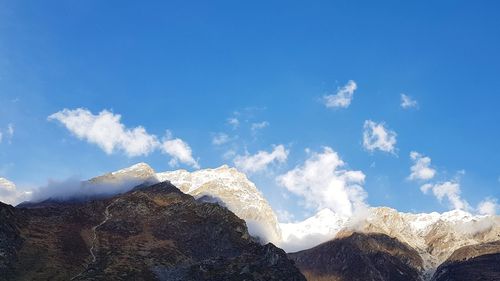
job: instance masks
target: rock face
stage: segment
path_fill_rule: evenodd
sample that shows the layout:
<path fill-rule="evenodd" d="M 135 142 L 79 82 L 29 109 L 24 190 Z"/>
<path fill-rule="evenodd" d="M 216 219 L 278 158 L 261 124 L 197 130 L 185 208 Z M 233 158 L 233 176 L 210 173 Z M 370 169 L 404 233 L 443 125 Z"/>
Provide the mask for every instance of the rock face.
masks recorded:
<path fill-rule="evenodd" d="M 0 270 L 0 280 L 229 280 L 305 280 L 283 251 L 269 243 L 263 247 L 251 238 L 243 221 L 225 208 L 216 204 L 200 202 L 185 194 L 169 183 L 165 182 L 147 186 L 140 186 L 126 193 L 109 198 L 75 203 L 58 202 L 46 207 L 33 204 L 28 208 L 15 208 L 5 205 L 0 206 Z"/>
<path fill-rule="evenodd" d="M 458 281 L 481 280 L 496 281 L 500 280 L 500 240 L 495 242 L 485 243 L 463 247 L 457 250 L 441 265 L 438 268 L 432 279 L 434 281 Z"/>
<path fill-rule="evenodd" d="M 309 281 L 420 281 L 420 273 L 423 268 L 421 259 L 417 252 L 407 245 L 395 239 L 383 234 L 344 233 L 345 236 L 319 245 L 313 248 L 295 253 L 289 254 L 301 271 Z"/>
<path fill-rule="evenodd" d="M 215 169 L 206 169 L 193 172 L 189 172 L 185 170 L 180 170 L 155 174 L 160 181 L 169 180 L 182 191 L 197 198 L 213 199 L 219 201 L 238 216 L 246 221 L 252 234 L 260 236 L 267 242 L 272 242 L 278 245 L 281 240 L 281 233 L 276 216 L 268 202 L 254 184 L 242 173 L 235 169 L 225 165 Z"/>

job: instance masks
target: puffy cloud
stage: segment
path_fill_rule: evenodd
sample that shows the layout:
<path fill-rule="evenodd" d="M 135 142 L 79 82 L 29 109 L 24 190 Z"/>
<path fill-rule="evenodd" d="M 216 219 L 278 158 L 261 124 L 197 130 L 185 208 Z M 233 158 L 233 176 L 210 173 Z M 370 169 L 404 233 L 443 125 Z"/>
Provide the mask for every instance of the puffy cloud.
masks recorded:
<path fill-rule="evenodd" d="M 275 146 L 272 152 L 263 151 L 259 151 L 253 155 L 247 154 L 243 155 L 239 155 L 235 157 L 234 162 L 237 168 L 243 171 L 243 172 L 252 173 L 258 172 L 266 169 L 270 164 L 277 163 L 284 163 L 287 159 L 289 152 L 282 144 Z"/>
<path fill-rule="evenodd" d="M 19 191 L 14 183 L 4 178 L 0 178 L 0 202 L 2 202 L 8 204 L 15 205 L 21 202 L 26 200 L 31 196 L 31 192 L 23 192 Z"/>
<path fill-rule="evenodd" d="M 252 123 L 251 128 L 252 133 L 256 133 L 257 131 L 266 127 L 269 126 L 269 122 L 265 121 L 258 123 Z"/>
<path fill-rule="evenodd" d="M 358 210 L 365 207 L 366 193 L 362 186 L 366 176 L 360 171 L 349 170 L 345 168 L 346 164 L 343 162 L 335 151 L 329 147 L 325 147 L 321 153 L 310 152 L 310 156 L 302 165 L 298 166 L 277 178 L 278 184 L 284 187 L 292 193 L 302 197 L 307 207 L 319 210 L 325 208 L 329 208 L 340 215 L 351 216 Z"/>
<path fill-rule="evenodd" d="M 197 161 L 193 157 L 192 150 L 188 144 L 182 140 L 178 138 L 173 138 L 171 133 L 167 130 L 167 136 L 161 145 L 161 151 L 173 157 L 169 163 L 173 167 L 177 166 L 179 162 L 192 166 L 194 168 L 199 169 L 200 167 Z"/>
<path fill-rule="evenodd" d="M 156 135 L 148 134 L 145 129 L 141 126 L 133 128 L 127 128 L 121 121 L 121 115 L 113 113 L 107 110 L 103 110 L 99 114 L 95 115 L 87 109 L 79 108 L 73 110 L 65 109 L 49 116 L 47 120 L 56 120 L 63 124 L 69 131 L 77 137 L 97 145 L 109 155 L 117 151 L 123 151 L 128 157 L 147 155 L 158 149 L 172 157 L 170 164 L 176 165 L 180 162 L 199 169 L 197 161 L 193 159 L 191 147 L 185 142 L 178 138 L 173 139 L 168 131 L 167 136 L 161 143 Z"/>
<path fill-rule="evenodd" d="M 461 193 L 460 184 L 456 181 L 446 181 L 446 182 L 435 184 L 426 184 L 421 187 L 421 191 L 426 195 L 430 190 L 441 203 L 445 197 L 449 203 L 450 208 L 454 209 L 465 210 L 471 209 L 469 203 L 461 198 Z"/>
<path fill-rule="evenodd" d="M 406 109 L 413 108 L 417 108 L 418 106 L 418 102 L 410 97 L 410 96 L 403 94 L 401 94 L 401 104 L 400 104 L 402 108 Z"/>
<path fill-rule="evenodd" d="M 428 180 L 432 179 L 435 175 L 436 174 L 436 170 L 430 167 L 431 163 L 431 158 L 424 156 L 417 152 L 413 151 L 410 154 L 410 158 L 413 160 L 414 164 L 410 169 L 411 169 L 411 173 L 409 177 L 407 177 L 411 180 Z"/>
<path fill-rule="evenodd" d="M 354 93 L 357 88 L 357 84 L 352 80 L 349 80 L 347 84 L 337 90 L 336 94 L 329 95 L 325 95 L 323 98 L 324 103 L 327 108 L 348 108 L 353 98 Z"/>
<path fill-rule="evenodd" d="M 364 124 L 363 139 L 363 147 L 369 151 L 373 151 L 377 149 L 384 152 L 395 153 L 395 149 L 396 139 L 397 134 L 393 131 L 386 128 L 384 122 L 378 123 L 374 122 L 370 120 L 366 120 Z"/>
<path fill-rule="evenodd" d="M 157 137 L 153 135 L 148 134 L 145 129 L 141 126 L 129 129 L 124 126 L 120 121 L 121 115 L 104 110 L 97 115 L 92 114 L 89 110 L 81 108 L 73 110 L 65 109 L 49 116 L 48 120 L 56 120 L 60 122 L 71 132 L 77 137 L 97 145 L 108 154 L 110 154 L 117 150 L 123 151 L 126 155 L 130 157 L 134 156 L 147 155 L 153 151 L 159 144 Z"/>
<path fill-rule="evenodd" d="M 212 144 L 217 145 L 221 145 L 226 143 L 230 141 L 230 136 L 224 133 L 216 133 L 218 134 L 214 134 L 212 138 Z"/>
<path fill-rule="evenodd" d="M 498 202 L 497 199 L 493 198 L 486 198 L 478 204 L 477 211 L 479 214 L 484 215 L 496 215 L 497 211 L 499 208 Z"/>

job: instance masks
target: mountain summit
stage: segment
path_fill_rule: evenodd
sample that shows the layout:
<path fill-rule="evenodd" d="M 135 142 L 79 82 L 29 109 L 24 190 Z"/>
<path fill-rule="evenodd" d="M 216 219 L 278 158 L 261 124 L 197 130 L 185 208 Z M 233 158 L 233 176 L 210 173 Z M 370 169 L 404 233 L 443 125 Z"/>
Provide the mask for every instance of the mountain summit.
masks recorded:
<path fill-rule="evenodd" d="M 246 280 L 306 281 L 283 251 L 271 244 L 263 245 L 255 242 L 249 234 L 245 223 L 231 212 L 217 204 L 201 202 L 186 194 L 167 182 L 145 186 L 139 186 L 128 192 L 108 198 L 81 202 L 58 202 L 49 206 L 32 204 L 27 208 L 16 208 L 0 203 L 0 280 L 164 280 L 168 281 L 195 280 L 231 281 Z"/>

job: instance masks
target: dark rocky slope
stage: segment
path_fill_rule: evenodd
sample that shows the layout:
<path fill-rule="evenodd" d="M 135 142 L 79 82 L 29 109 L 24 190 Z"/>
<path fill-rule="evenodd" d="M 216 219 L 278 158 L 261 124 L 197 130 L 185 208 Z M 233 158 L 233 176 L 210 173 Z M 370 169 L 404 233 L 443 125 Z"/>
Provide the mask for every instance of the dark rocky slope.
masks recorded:
<path fill-rule="evenodd" d="M 351 233 L 307 250 L 289 254 L 289 257 L 295 261 L 297 266 L 309 281 L 419 281 L 422 268 L 422 260 L 415 250 L 393 238 L 383 234 L 373 234 Z"/>
<path fill-rule="evenodd" d="M 110 198 L 80 203 L 68 203 L 32 204 L 27 208 L 16 208 L 0 204 L 0 280 L 7 280 L 218 280 L 263 280 L 306 280 L 282 250 L 270 244 L 262 246 L 254 242 L 248 233 L 245 223 L 228 210 L 216 204 L 198 202 L 168 183 L 160 183 L 147 187 L 139 187 L 127 193 Z"/>
<path fill-rule="evenodd" d="M 500 241 L 495 242 L 487 243 L 462 247 L 454 252 L 443 264 L 438 267 L 432 279 L 434 281 L 500 281 Z"/>

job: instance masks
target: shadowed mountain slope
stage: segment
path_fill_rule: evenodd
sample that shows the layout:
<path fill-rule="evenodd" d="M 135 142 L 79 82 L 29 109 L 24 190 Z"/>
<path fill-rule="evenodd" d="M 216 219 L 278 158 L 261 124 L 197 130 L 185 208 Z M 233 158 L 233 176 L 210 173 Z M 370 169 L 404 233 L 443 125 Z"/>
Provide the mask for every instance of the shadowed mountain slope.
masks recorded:
<path fill-rule="evenodd" d="M 145 187 L 138 187 L 124 194 L 105 199 L 82 202 L 43 204 L 39 206 L 32 204 L 27 208 L 16 208 L 6 205 L 0 205 L 1 220 L 0 241 L 0 279 L 7 280 L 229 280 L 305 280 L 283 251 L 270 244 L 263 246 L 255 242 L 248 233 L 245 223 L 225 208 L 215 204 L 200 202 L 182 192 L 168 182 L 164 182 Z"/>

